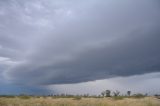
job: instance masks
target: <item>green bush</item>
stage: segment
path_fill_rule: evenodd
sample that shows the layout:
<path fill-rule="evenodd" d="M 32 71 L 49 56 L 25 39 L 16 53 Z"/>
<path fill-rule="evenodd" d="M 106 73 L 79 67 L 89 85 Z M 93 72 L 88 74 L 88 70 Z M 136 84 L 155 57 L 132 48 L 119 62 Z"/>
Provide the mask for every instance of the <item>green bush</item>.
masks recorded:
<path fill-rule="evenodd" d="M 145 95 L 138 93 L 139 94 L 135 94 L 131 97 L 134 98 L 138 98 L 136 99 L 143 98 L 145 97 Z"/>
<path fill-rule="evenodd" d="M 127 97 L 123 96 L 113 96 L 115 97 L 111 97 L 115 100 L 122 100 Z"/>
<path fill-rule="evenodd" d="M 22 95 L 18 96 L 19 98 L 24 99 L 30 99 L 31 97 L 32 96 L 25 95 Z"/>
<path fill-rule="evenodd" d="M 81 100 L 81 97 L 79 96 L 75 96 L 73 100 Z"/>
<path fill-rule="evenodd" d="M 17 96 L 9 95 L 0 95 L 0 97 L 9 98 L 15 98 Z"/>

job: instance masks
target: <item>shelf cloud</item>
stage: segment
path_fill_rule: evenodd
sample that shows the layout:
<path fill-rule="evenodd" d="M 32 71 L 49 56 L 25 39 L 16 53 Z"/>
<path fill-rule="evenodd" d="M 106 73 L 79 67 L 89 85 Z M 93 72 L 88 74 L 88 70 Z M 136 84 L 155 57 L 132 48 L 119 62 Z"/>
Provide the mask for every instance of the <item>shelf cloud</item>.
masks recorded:
<path fill-rule="evenodd" d="M 126 77 L 136 75 L 141 75 L 149 73 L 160 72 L 160 21 L 160 2 L 157 0 L 129 0 L 118 1 L 114 0 L 85 0 L 77 1 L 71 0 L 67 1 L 63 0 L 59 1 L 59 0 L 7 0 L 3 1 L 0 1 L 0 70 L 3 74 L 1 75 L 6 81 L 14 84 L 33 85 L 42 85 L 65 84 L 85 82 L 118 77 Z"/>

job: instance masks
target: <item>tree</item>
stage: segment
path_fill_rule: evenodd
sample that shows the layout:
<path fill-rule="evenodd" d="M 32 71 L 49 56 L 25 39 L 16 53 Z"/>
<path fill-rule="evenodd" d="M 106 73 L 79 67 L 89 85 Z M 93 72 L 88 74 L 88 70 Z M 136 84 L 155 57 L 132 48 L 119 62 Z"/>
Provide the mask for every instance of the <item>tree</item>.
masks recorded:
<path fill-rule="evenodd" d="M 110 96 L 111 92 L 110 90 L 107 90 L 105 91 L 106 97 L 110 97 L 111 95 Z"/>
<path fill-rule="evenodd" d="M 104 90 L 101 94 L 104 98 L 105 95 L 105 92 Z"/>
<path fill-rule="evenodd" d="M 127 91 L 127 95 L 130 96 L 131 95 L 131 91 Z"/>
<path fill-rule="evenodd" d="M 114 97 L 115 96 L 119 96 L 120 92 L 121 91 L 115 90 L 117 91 L 113 92 Z"/>

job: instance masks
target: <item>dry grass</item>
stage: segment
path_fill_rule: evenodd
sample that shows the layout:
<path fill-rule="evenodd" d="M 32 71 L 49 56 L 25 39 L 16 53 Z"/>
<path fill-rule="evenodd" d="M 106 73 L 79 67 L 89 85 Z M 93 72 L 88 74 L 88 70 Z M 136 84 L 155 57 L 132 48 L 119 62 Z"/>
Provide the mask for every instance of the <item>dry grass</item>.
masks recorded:
<path fill-rule="evenodd" d="M 0 106 L 160 106 L 160 100 L 153 97 L 148 97 L 140 99 L 126 98 L 122 100 L 117 100 L 110 98 L 83 98 L 79 100 L 78 100 L 71 98 L 53 98 L 49 97 L 45 98 L 41 97 L 39 98 L 35 98 L 23 99 L 18 97 L 12 98 L 6 98 L 2 97 L 4 98 L 0 98 Z"/>

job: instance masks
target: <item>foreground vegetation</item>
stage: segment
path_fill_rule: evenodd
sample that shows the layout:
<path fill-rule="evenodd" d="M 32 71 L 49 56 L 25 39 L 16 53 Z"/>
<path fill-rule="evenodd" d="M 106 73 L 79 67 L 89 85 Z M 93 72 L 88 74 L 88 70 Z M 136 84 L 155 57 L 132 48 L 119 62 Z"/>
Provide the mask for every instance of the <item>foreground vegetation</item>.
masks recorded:
<path fill-rule="evenodd" d="M 141 98 L 129 97 L 117 96 L 119 97 L 101 97 L 97 98 L 89 97 L 83 98 L 85 97 L 76 97 L 78 96 L 68 98 L 56 97 L 52 97 L 46 96 L 48 97 L 32 96 L 9 96 L 7 97 L 0 97 L 0 106 L 160 106 L 160 99 L 159 99 L 155 97 L 145 97 Z"/>
<path fill-rule="evenodd" d="M 114 91 L 106 90 L 100 93 L 102 94 L 99 95 L 92 95 L 92 96 L 88 94 L 82 95 L 70 95 L 66 94 L 48 95 L 43 96 L 27 95 L 23 94 L 15 96 L 11 95 L 0 95 L 0 106 L 160 106 L 160 95 L 156 94 L 155 96 L 147 96 L 147 94 L 143 94 L 139 93 L 135 94 L 131 94 L 131 91 L 127 91 L 125 95 L 121 95 L 119 91 Z"/>

